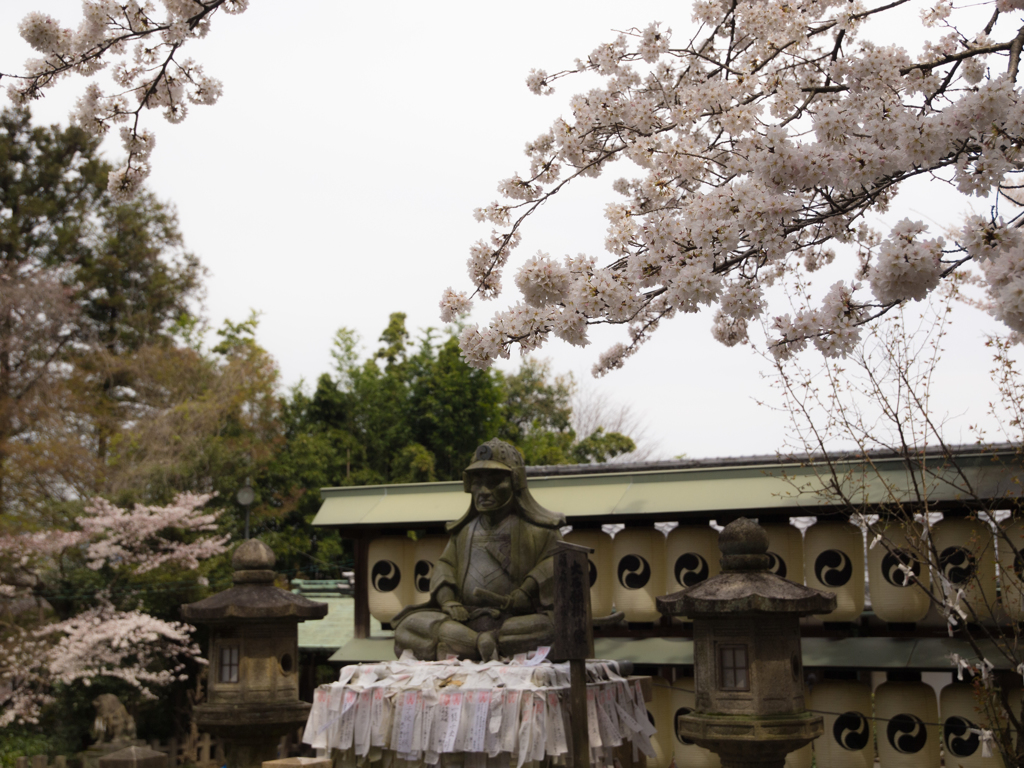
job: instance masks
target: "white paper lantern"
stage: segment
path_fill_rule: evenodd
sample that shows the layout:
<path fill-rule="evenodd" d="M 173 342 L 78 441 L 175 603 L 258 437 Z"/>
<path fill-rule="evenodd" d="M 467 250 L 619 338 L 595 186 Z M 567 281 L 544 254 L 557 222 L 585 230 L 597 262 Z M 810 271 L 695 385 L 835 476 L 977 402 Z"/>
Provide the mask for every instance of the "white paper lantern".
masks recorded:
<path fill-rule="evenodd" d="M 868 684 L 850 680 L 825 680 L 814 687 L 809 697 L 809 708 L 823 717 L 824 734 L 814 742 L 814 750 L 819 768 L 872 768 L 875 762 L 874 727 L 872 712 L 871 688 Z"/>
<path fill-rule="evenodd" d="M 804 584 L 804 544 L 803 537 L 799 529 L 787 522 L 769 522 L 761 524 L 767 535 L 769 541 L 768 554 L 770 559 L 769 570 L 776 574 L 799 584 Z"/>
<path fill-rule="evenodd" d="M 665 593 L 671 594 L 698 584 L 719 574 L 721 553 L 718 548 L 718 532 L 706 524 L 691 525 L 681 524 L 669 533 L 666 540 L 666 570 Z"/>
<path fill-rule="evenodd" d="M 1018 518 L 1010 521 L 1002 528 L 998 541 L 1000 576 L 1002 591 L 1001 599 L 1004 609 L 1011 620 L 1017 622 L 1024 621 L 1024 520 Z"/>
<path fill-rule="evenodd" d="M 938 722 L 938 711 L 935 693 L 932 687 L 922 682 L 891 682 L 882 683 L 875 691 L 875 710 L 879 764 L 881 768 L 934 768 L 940 764 L 941 728 L 934 724 Z"/>
<path fill-rule="evenodd" d="M 673 754 L 677 768 L 720 768 L 721 762 L 717 754 L 690 741 L 680 738 L 676 726 L 679 717 L 692 712 L 695 708 L 695 680 L 691 677 L 677 678 L 673 686 L 673 692 L 672 704 L 674 708 L 673 721 Z"/>
<path fill-rule="evenodd" d="M 650 768 L 668 768 L 673 758 L 673 752 L 675 724 L 673 702 L 673 691 L 670 684 L 663 677 L 652 677 L 652 696 L 651 701 L 646 702 L 647 710 L 657 732 L 651 739 L 651 743 L 656 753 L 656 758 L 648 758 L 647 762 Z"/>
<path fill-rule="evenodd" d="M 955 589 L 964 589 L 964 595 L 961 605 L 968 613 L 972 621 L 980 621 L 990 618 L 997 599 L 997 591 L 992 531 L 988 524 L 976 519 L 947 517 L 932 526 L 932 540 L 938 559 L 937 568 Z"/>
<path fill-rule="evenodd" d="M 811 768 L 813 759 L 812 743 L 808 743 L 803 747 L 786 755 L 784 764 L 785 768 Z"/>
<path fill-rule="evenodd" d="M 413 550 L 412 578 L 413 582 L 413 604 L 420 604 L 428 602 L 430 597 L 430 583 L 435 565 L 443 552 L 449 537 L 438 535 L 424 537 L 416 541 Z"/>
<path fill-rule="evenodd" d="M 980 736 L 975 731 L 981 728 L 992 730 L 991 722 L 987 718 L 983 719 L 977 709 L 977 703 L 973 686 L 965 682 L 955 682 L 943 688 L 940 694 L 940 711 L 943 724 L 942 740 L 946 756 L 946 765 L 955 765 L 961 768 L 1001 768 L 1004 764 L 1000 754 L 994 743 L 990 746 L 991 756 L 984 757 Z"/>
<path fill-rule="evenodd" d="M 927 556 L 922 557 L 922 543 L 919 531 L 915 530 L 909 538 L 905 526 L 898 522 L 890 522 L 879 529 L 883 539 L 868 551 L 869 587 L 873 612 L 883 621 L 890 623 L 915 623 L 924 619 L 930 609 L 930 601 L 926 591 L 930 584 L 930 572 L 927 566 Z M 909 568 L 913 577 L 902 570 L 901 566 Z"/>
<path fill-rule="evenodd" d="M 614 575 L 614 601 L 616 609 L 624 612 L 627 622 L 657 622 L 661 616 L 656 607 L 656 597 L 664 594 L 665 578 L 665 536 L 652 527 L 626 527 L 615 535 L 613 543 Z"/>
<path fill-rule="evenodd" d="M 860 528 L 846 521 L 824 520 L 807 529 L 804 545 L 806 585 L 812 588 L 836 593 L 837 609 L 820 617 L 826 622 L 851 622 L 860 618 L 864 608 L 864 550 L 863 535 Z"/>
<path fill-rule="evenodd" d="M 390 623 L 394 616 L 406 606 L 412 604 L 414 598 L 413 571 L 414 542 L 404 536 L 390 536 L 372 540 L 369 546 L 369 554 L 367 567 L 368 601 L 371 615 L 383 624 Z"/>
<path fill-rule="evenodd" d="M 590 576 L 590 589 L 592 612 L 593 617 L 603 617 L 612 614 L 614 586 L 614 576 L 612 562 L 612 537 L 600 530 L 578 530 L 574 529 L 564 539 L 569 542 L 588 547 L 594 551 L 588 555 Z"/>

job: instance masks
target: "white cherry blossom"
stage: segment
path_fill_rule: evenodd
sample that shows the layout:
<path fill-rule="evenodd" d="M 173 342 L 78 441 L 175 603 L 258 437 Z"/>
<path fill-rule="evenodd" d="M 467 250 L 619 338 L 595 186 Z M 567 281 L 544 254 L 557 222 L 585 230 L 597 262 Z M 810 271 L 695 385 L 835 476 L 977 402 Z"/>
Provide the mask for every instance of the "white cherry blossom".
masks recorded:
<path fill-rule="evenodd" d="M 976 267 L 988 291 L 992 312 L 1016 330 L 1024 329 L 1024 270 L 1016 189 L 1024 140 L 1024 103 L 1017 83 L 1021 48 L 1021 1 L 1000 0 L 984 10 L 918 1 L 924 39 L 919 50 L 873 42 L 863 29 L 867 21 L 888 16 L 895 4 L 862 0 L 765 0 L 737 3 L 698 0 L 691 5 L 699 34 L 673 37 L 668 25 L 656 23 L 621 34 L 563 71 L 533 70 L 527 84 L 534 93 L 550 94 L 567 78 L 591 72 L 600 84 L 568 98 L 561 117 L 526 148 L 528 170 L 499 183 L 499 198 L 478 210 L 477 219 L 492 224 L 491 236 L 472 248 L 469 270 L 473 296 L 489 299 L 500 293 L 500 270 L 513 267 L 523 302 L 495 315 L 488 328 L 467 333 L 463 349 L 476 366 L 507 355 L 512 344 L 531 350 L 553 335 L 584 345 L 589 324 L 625 324 L 629 340 L 602 354 L 597 373 L 617 368 L 661 325 L 680 312 L 715 311 L 714 336 L 725 344 L 746 343 L 748 322 L 772 314 L 772 284 L 797 289 L 809 272 L 848 265 L 847 276 L 801 311 L 775 316 L 769 342 L 777 356 L 786 358 L 810 342 L 829 358 L 846 356 L 858 339 L 858 328 L 906 301 L 922 300 L 958 269 Z M 509 261 L 529 216 L 579 177 L 603 175 L 614 168 L 621 177 L 612 186 L 619 197 L 605 206 L 607 255 L 562 268 L 557 256 L 534 256 L 518 267 Z M 920 176 L 962 193 L 966 220 L 943 227 L 905 220 L 878 226 L 905 182 Z"/>
<path fill-rule="evenodd" d="M 148 0 L 82 0 L 83 17 L 77 29 L 62 26 L 58 20 L 39 12 L 28 13 L 19 26 L 20 35 L 44 57 L 28 60 L 22 73 L 0 73 L 12 81 L 6 93 L 18 105 L 40 98 L 48 88 L 69 75 L 92 77 L 105 68 L 110 72 L 113 88 L 104 88 L 94 80 L 89 82 L 71 114 L 72 122 L 100 136 L 113 125 L 123 125 L 122 140 L 128 156 L 123 166 L 110 176 L 109 188 L 118 200 L 134 197 L 150 171 L 148 154 L 136 151 L 140 140 L 152 150 L 153 136 L 142 127 L 144 110 L 160 108 L 168 122 L 177 123 L 187 116 L 189 104 L 206 105 L 215 103 L 223 92 L 220 82 L 206 74 L 194 60 L 180 57 L 180 50 L 192 40 L 207 36 L 212 18 L 220 11 L 233 15 L 245 11 L 249 0 L 162 0 L 159 7 Z"/>

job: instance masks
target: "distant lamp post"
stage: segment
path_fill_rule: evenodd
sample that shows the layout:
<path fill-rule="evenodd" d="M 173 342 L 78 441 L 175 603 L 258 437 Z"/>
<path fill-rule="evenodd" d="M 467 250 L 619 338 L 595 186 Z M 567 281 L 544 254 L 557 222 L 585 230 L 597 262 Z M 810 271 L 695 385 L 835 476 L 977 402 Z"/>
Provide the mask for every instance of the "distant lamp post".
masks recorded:
<path fill-rule="evenodd" d="M 251 478 L 247 478 L 244 486 L 237 491 L 236 496 L 236 501 L 245 509 L 245 539 L 250 539 L 250 513 L 249 506 L 255 501 L 255 492 L 251 485 Z"/>
<path fill-rule="evenodd" d="M 822 718 L 805 711 L 799 624 L 799 616 L 827 613 L 835 609 L 836 596 L 791 582 L 769 571 L 768 540 L 765 530 L 752 520 L 741 518 L 726 526 L 719 537 L 723 573 L 670 596 L 658 598 L 658 608 L 664 615 L 689 617 L 694 623 L 695 710 L 676 719 L 677 735 L 719 754 L 723 768 L 783 768 L 786 754 L 804 746 L 823 732 Z"/>

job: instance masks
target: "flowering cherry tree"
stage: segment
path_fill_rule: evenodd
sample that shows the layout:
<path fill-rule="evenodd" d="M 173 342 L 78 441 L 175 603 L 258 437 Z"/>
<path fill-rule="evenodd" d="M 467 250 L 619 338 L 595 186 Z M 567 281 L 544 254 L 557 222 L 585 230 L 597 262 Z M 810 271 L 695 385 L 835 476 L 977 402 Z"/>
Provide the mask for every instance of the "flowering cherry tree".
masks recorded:
<path fill-rule="evenodd" d="M 588 344 L 588 327 L 599 322 L 628 325 L 629 339 L 604 353 L 594 370 L 598 375 L 621 366 L 663 322 L 680 313 L 715 310 L 714 337 L 728 346 L 748 341 L 748 323 L 770 312 L 771 285 L 789 286 L 834 261 L 832 271 L 846 263 L 845 273 L 809 308 L 770 319 L 769 346 L 783 360 L 811 343 L 827 357 L 843 357 L 855 347 L 862 326 L 908 300 L 922 299 L 958 268 L 973 264 L 981 275 L 991 312 L 1015 332 L 1024 332 L 1024 239 L 1018 207 L 1024 108 L 1017 81 L 1023 34 L 1020 0 L 998 0 L 957 10 L 951 2 L 841 0 L 695 0 L 692 5 L 696 32 L 680 39 L 658 23 L 622 34 L 563 72 L 532 71 L 526 84 L 536 94 L 551 94 L 558 81 L 584 73 L 597 74 L 602 85 L 571 97 L 568 113 L 526 146 L 529 169 L 499 183 L 500 198 L 475 214 L 493 226 L 490 236 L 472 247 L 468 265 L 472 291 L 445 290 L 441 316 L 448 321 L 471 308 L 473 298 L 494 299 L 528 217 L 578 178 L 600 176 L 624 165 L 634 173 L 613 184 L 620 198 L 606 205 L 608 263 L 586 254 L 558 259 L 539 252 L 517 267 L 513 279 L 523 298 L 484 327 L 468 326 L 459 341 L 469 363 L 482 367 L 507 354 L 513 344 L 530 351 L 554 336 L 576 345 Z M 876 222 L 906 182 L 920 176 L 979 202 L 978 209 L 940 233 L 909 217 L 887 227 Z M 870 41 L 865 28 L 902 7 L 919 10 L 923 45 L 919 53 Z"/>
<path fill-rule="evenodd" d="M 228 537 L 212 535 L 217 516 L 201 511 L 211 495 L 181 494 L 167 507 L 136 505 L 130 510 L 121 509 L 102 499 L 94 500 L 79 519 L 80 531 L 13 534 L 0 536 L 0 599 L 12 600 L 12 605 L 32 594 L 44 593 L 47 577 L 65 567 L 65 560 L 76 550 L 83 554 L 88 569 L 110 569 L 108 589 L 95 596 L 91 605 L 61 621 L 33 626 L 24 621 L 0 622 L 0 728 L 15 722 L 37 722 L 42 707 L 53 700 L 54 685 L 90 684 L 98 678 L 119 679 L 144 698 L 156 698 L 154 690 L 185 678 L 187 660 L 201 661 L 199 646 L 191 640 L 191 625 L 159 619 L 127 604 L 140 598 L 126 583 L 129 578 L 167 565 L 195 571 L 201 561 L 225 552 Z"/>
<path fill-rule="evenodd" d="M 105 134 L 112 126 L 120 125 L 120 136 L 127 155 L 126 164 L 109 175 L 109 189 L 117 199 L 124 200 L 134 196 L 149 173 L 149 158 L 156 141 L 152 132 L 142 127 L 143 110 L 161 109 L 168 122 L 177 123 L 184 119 L 190 105 L 215 104 L 223 90 L 220 82 L 206 74 L 200 64 L 181 55 L 181 49 L 193 39 L 205 37 L 218 11 L 235 15 L 246 10 L 249 0 L 162 0 L 159 9 L 147 0 L 83 0 L 83 19 L 75 30 L 44 13 L 34 11 L 25 17 L 18 28 L 23 38 L 43 56 L 28 60 L 25 73 L 0 75 L 13 78 L 7 93 L 16 104 L 25 104 L 42 96 L 45 90 L 72 73 L 92 78 L 71 114 L 72 122 L 97 135 Z M 105 68 L 110 70 L 114 88 L 105 89 L 92 77 Z"/>

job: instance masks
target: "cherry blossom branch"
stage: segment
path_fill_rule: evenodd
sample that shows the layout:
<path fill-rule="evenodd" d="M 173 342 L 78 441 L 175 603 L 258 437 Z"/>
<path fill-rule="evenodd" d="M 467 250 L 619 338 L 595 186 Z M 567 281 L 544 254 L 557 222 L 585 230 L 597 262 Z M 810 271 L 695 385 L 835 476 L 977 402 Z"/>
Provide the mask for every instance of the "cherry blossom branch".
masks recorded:
<path fill-rule="evenodd" d="M 112 126 L 121 124 L 121 141 L 127 153 L 126 164 L 111 174 L 108 187 L 117 200 L 131 199 L 149 173 L 149 158 L 155 142 L 153 134 L 141 127 L 142 110 L 163 108 L 166 120 L 176 124 L 185 118 L 190 104 L 215 104 L 222 90 L 220 82 L 205 75 L 201 66 L 190 59 L 179 61 L 175 55 L 190 40 L 207 36 L 213 16 L 220 10 L 233 15 L 245 11 L 249 0 L 163 0 L 164 17 L 157 18 L 151 3 L 120 0 L 83 0 L 83 20 L 77 29 L 63 28 L 57 20 L 40 12 L 29 13 L 19 26 L 23 38 L 44 57 L 27 61 L 25 73 L 0 75 L 13 80 L 7 94 L 18 105 L 43 97 L 45 90 L 70 74 L 91 78 L 112 63 L 112 78 L 118 90 L 106 93 L 94 80 L 88 85 L 72 113 L 72 121 L 96 135 L 104 135 Z"/>
<path fill-rule="evenodd" d="M 905 302 L 922 299 L 961 266 L 972 266 L 984 275 L 994 313 L 1012 328 L 1024 330 L 1024 296 L 1009 289 L 1018 276 L 1024 281 L 1024 238 L 996 215 L 971 217 L 935 237 L 924 223 L 904 219 L 882 233 L 865 224 L 870 214 L 887 210 L 907 180 L 929 173 L 967 198 L 996 198 L 1020 171 L 1022 101 L 1014 84 L 1021 31 L 1006 34 L 1003 23 L 1024 6 L 1024 0 L 1005 0 L 972 32 L 951 22 L 952 5 L 941 3 L 925 12 L 926 22 L 953 32 L 927 41 L 917 58 L 895 46 L 878 46 L 856 34 L 863 22 L 910 2 L 901 0 L 866 10 L 804 0 L 720 4 L 706 1 L 693 6 L 701 32 L 681 48 L 671 46 L 671 31 L 654 24 L 596 48 L 575 70 L 601 75 L 605 85 L 570 99 L 570 112 L 526 148 L 531 173 L 506 179 L 498 188 L 505 198 L 477 211 L 477 218 L 496 225 L 490 239 L 473 246 L 469 263 L 472 292 L 445 291 L 441 316 L 448 320 L 469 309 L 473 298 L 493 299 L 528 216 L 580 176 L 596 176 L 627 160 L 639 174 L 614 183 L 621 200 L 606 206 L 608 266 L 591 256 L 569 257 L 559 263 L 542 252 L 524 261 L 514 278 L 523 300 L 495 316 L 487 328 L 467 327 L 461 347 L 471 365 L 485 366 L 517 344 L 528 351 L 556 336 L 573 344 L 588 344 L 586 329 L 595 322 L 627 325 L 630 340 L 602 358 L 597 373 L 614 368 L 667 318 L 707 308 L 716 310 L 715 337 L 728 345 L 747 341 L 747 324 L 768 309 L 762 288 L 773 282 L 792 280 L 842 256 L 853 263 L 852 278 L 832 284 L 817 310 L 777 317 L 771 345 L 776 354 L 788 356 L 810 341 L 827 355 L 844 356 L 856 344 L 861 328 Z M 574 73 L 533 70 L 527 81 L 532 91 L 549 95 L 553 81 Z M 1009 74 L 991 74 L 986 61 L 1009 52 Z M 948 259 L 947 237 L 962 257 Z M 509 230 L 509 213 L 526 205 Z M 864 279 L 874 297 L 862 297 Z"/>

